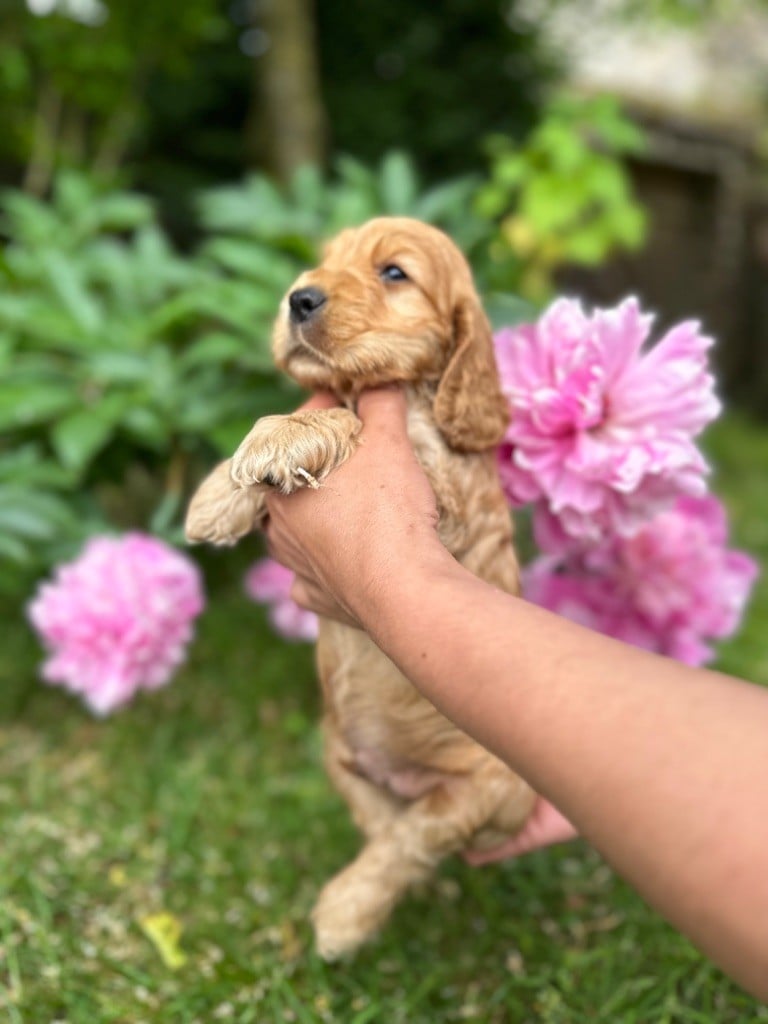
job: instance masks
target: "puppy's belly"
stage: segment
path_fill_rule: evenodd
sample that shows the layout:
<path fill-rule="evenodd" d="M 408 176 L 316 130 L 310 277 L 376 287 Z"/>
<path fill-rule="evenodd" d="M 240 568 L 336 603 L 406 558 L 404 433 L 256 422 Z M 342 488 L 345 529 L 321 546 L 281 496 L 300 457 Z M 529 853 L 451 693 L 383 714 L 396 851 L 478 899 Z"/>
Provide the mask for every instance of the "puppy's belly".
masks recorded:
<path fill-rule="evenodd" d="M 348 765 L 349 769 L 362 776 L 382 788 L 387 789 L 395 796 L 405 800 L 414 800 L 424 795 L 438 785 L 452 779 L 447 773 L 430 770 L 417 765 L 397 765 L 391 762 L 385 753 L 379 750 L 365 749 L 354 749 L 352 753 L 352 763 Z"/>
<path fill-rule="evenodd" d="M 326 713 L 331 725 L 341 737 L 348 752 L 343 762 L 345 767 L 405 800 L 416 799 L 438 785 L 474 770 L 485 755 L 480 747 L 445 718 L 425 699 L 363 632 L 322 619 L 317 652 Z"/>

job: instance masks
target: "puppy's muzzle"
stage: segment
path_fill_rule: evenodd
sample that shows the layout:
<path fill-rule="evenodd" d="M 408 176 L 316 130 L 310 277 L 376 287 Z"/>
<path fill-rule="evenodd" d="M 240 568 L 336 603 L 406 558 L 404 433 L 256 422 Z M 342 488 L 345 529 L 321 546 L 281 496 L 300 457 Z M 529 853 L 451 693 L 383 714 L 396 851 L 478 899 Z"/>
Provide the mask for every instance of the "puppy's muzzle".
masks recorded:
<path fill-rule="evenodd" d="M 290 318 L 293 323 L 303 323 L 310 319 L 327 302 L 327 296 L 318 288 L 310 286 L 292 291 L 289 296 Z"/>

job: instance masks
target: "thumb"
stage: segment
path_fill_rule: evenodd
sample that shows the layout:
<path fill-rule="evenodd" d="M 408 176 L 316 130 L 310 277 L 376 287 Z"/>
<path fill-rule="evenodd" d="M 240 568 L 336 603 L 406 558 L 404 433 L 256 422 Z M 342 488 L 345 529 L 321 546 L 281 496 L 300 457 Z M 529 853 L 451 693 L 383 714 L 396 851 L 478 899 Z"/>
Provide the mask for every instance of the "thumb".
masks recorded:
<path fill-rule="evenodd" d="M 405 395 L 402 389 L 397 386 L 388 386 L 364 391 L 360 394 L 357 405 L 357 412 L 365 427 L 383 428 L 391 433 L 403 436 L 407 436 L 406 424 L 407 420 L 407 405 Z"/>

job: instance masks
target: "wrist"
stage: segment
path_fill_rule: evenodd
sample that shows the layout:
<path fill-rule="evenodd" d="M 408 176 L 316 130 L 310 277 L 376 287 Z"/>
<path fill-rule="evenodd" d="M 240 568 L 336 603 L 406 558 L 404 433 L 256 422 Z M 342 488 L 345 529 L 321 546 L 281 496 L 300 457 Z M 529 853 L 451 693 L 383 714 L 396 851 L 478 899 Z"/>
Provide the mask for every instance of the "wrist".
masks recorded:
<path fill-rule="evenodd" d="M 435 584 L 449 574 L 463 571 L 434 533 L 430 536 L 399 538 L 395 542 L 378 545 L 364 561 L 355 586 L 350 594 L 350 607 L 356 619 L 377 639 L 386 635 L 391 628 L 401 628 L 414 597 L 422 604 L 429 602 L 429 594 Z"/>

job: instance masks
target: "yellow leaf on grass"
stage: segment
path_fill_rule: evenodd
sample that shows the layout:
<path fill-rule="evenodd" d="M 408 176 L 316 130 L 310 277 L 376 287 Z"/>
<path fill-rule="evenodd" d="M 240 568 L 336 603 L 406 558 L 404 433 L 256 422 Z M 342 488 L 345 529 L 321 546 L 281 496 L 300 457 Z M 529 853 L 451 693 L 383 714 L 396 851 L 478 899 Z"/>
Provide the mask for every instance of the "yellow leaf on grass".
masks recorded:
<path fill-rule="evenodd" d="M 109 868 L 108 875 L 108 879 L 111 884 L 117 887 L 124 887 L 127 882 L 127 875 L 124 868 L 120 865 L 113 865 Z"/>
<path fill-rule="evenodd" d="M 187 959 L 186 954 L 180 949 L 179 944 L 182 932 L 182 925 L 178 918 L 166 911 L 147 915 L 139 920 L 139 925 L 146 936 L 156 948 L 163 962 L 168 968 L 175 970 L 184 965 Z"/>

